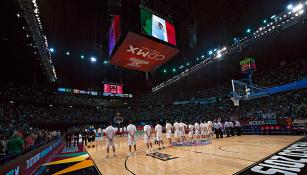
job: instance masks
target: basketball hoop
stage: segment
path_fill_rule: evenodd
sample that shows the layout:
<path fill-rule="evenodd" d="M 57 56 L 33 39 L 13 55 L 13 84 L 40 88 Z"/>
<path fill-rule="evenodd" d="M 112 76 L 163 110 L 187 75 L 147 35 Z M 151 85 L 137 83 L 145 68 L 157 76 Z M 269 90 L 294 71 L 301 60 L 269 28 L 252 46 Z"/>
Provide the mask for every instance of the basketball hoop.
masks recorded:
<path fill-rule="evenodd" d="M 114 117 L 114 123 L 117 123 L 119 126 L 123 121 L 123 117 Z"/>
<path fill-rule="evenodd" d="M 231 97 L 232 102 L 233 100 L 234 106 L 239 106 L 239 99 L 235 97 Z"/>

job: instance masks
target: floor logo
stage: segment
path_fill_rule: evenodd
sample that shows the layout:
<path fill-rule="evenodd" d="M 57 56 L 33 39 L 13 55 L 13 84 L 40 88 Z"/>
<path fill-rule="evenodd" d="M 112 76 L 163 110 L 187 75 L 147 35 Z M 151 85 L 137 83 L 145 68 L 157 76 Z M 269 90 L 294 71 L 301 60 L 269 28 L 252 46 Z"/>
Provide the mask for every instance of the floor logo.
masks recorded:
<path fill-rule="evenodd" d="M 261 174 L 273 174 L 302 175 L 306 175 L 307 173 L 306 164 L 307 166 L 307 139 L 305 138 L 291 145 L 275 154 L 268 157 L 264 160 L 260 161 L 253 165 L 238 173 L 236 174 L 240 175 Z"/>
<path fill-rule="evenodd" d="M 158 153 L 160 152 L 156 152 L 148 154 L 150 156 L 157 159 L 164 161 L 166 161 L 178 158 L 179 157 L 172 157 L 172 156 L 168 154 Z"/>

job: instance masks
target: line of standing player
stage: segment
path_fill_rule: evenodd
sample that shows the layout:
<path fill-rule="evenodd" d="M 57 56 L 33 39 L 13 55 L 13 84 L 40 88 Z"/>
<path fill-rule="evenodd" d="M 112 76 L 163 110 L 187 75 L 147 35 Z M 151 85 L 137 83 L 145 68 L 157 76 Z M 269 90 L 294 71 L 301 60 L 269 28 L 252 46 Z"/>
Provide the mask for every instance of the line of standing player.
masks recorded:
<path fill-rule="evenodd" d="M 187 141 L 186 135 L 186 131 L 188 131 L 188 136 L 190 140 L 207 139 L 213 139 L 213 123 L 210 121 L 191 124 L 188 125 L 182 122 L 178 122 L 176 121 L 173 125 L 167 121 L 165 126 L 166 132 L 166 137 L 168 140 L 168 145 L 171 146 L 173 132 L 177 143 L 179 143 Z M 153 152 L 152 140 L 154 140 L 157 142 L 159 150 L 165 148 L 163 144 L 162 133 L 163 127 L 157 122 L 153 130 L 150 125 L 146 124 L 143 129 L 144 131 L 144 141 L 147 147 L 146 154 Z M 135 135 L 137 130 L 135 124 L 134 126 L 130 120 L 127 127 L 127 131 L 129 151 L 128 155 L 134 155 L 136 151 L 136 139 Z M 112 145 L 114 157 L 115 155 L 115 151 L 114 140 L 116 129 L 112 127 L 112 122 L 105 130 L 106 136 L 107 157 L 109 157 L 109 147 Z M 134 152 L 132 152 L 132 145 L 134 149 Z"/>

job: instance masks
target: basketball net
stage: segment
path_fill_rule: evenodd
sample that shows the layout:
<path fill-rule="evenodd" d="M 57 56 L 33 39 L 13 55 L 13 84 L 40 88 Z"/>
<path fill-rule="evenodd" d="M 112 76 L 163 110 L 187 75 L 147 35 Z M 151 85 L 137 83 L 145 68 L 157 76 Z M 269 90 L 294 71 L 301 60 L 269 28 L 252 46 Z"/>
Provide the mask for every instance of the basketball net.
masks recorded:
<path fill-rule="evenodd" d="M 123 121 L 123 117 L 114 117 L 114 122 L 118 124 L 118 125 L 122 123 Z"/>
<path fill-rule="evenodd" d="M 233 100 L 234 106 L 239 106 L 239 99 L 235 97 L 231 97 L 232 102 Z"/>

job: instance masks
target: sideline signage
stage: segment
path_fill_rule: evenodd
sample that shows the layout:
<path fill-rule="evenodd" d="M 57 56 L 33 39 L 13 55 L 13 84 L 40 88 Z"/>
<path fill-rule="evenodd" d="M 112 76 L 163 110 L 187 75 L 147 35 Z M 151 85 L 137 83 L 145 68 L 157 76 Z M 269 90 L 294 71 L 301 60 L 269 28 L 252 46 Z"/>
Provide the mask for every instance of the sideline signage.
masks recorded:
<path fill-rule="evenodd" d="M 50 143 L 40 147 L 30 152 L 20 156 L 4 165 L 0 166 L 0 174 L 3 175 L 18 175 L 31 174 L 37 170 L 44 161 L 48 158 L 52 151 L 54 151 L 62 142 L 61 138 Z"/>

